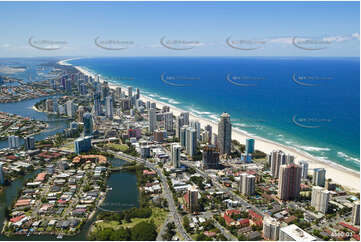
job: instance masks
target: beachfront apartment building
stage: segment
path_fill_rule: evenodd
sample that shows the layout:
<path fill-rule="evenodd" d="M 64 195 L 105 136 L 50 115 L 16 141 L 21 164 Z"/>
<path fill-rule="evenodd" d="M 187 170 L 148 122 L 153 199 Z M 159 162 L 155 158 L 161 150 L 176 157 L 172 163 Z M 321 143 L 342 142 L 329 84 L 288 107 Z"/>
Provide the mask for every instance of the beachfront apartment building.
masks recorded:
<path fill-rule="evenodd" d="M 326 174 L 326 170 L 323 168 L 315 168 L 313 174 L 313 178 L 312 182 L 314 186 L 320 186 L 324 187 L 325 185 Z"/>
<path fill-rule="evenodd" d="M 315 209 L 315 210 L 323 213 L 326 214 L 328 209 L 328 205 L 330 197 L 330 192 L 322 187 L 318 186 L 313 186 L 312 190 L 311 203 L 311 207 L 312 205 Z"/>
<path fill-rule="evenodd" d="M 218 139 L 217 137 L 218 148 L 220 152 L 221 155 L 226 154 L 230 154 L 231 150 L 231 137 L 232 127 L 230 119 L 230 115 L 227 113 L 222 113 L 220 120 L 218 124 Z"/>
<path fill-rule="evenodd" d="M 295 164 L 290 164 L 288 165 L 284 164 L 286 165 L 281 165 L 280 170 L 278 188 L 278 197 L 282 200 L 291 200 L 297 198 L 298 198 L 300 191 L 301 178 L 302 168 L 299 166 Z"/>

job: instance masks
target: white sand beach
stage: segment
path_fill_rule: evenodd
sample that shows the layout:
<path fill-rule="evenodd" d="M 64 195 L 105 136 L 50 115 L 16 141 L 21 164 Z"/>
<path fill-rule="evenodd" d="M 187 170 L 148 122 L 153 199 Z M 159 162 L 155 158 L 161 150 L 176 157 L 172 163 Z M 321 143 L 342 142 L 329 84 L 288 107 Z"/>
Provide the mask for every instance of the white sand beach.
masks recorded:
<path fill-rule="evenodd" d="M 326 168 L 326 177 L 331 179 L 345 188 L 353 192 L 360 192 L 360 173 L 331 162 L 326 162 L 315 157 L 305 152 L 259 137 L 255 136 L 251 136 L 241 130 L 236 128 L 232 128 L 232 138 L 240 142 L 241 144 L 245 144 L 246 138 L 255 138 L 255 149 L 262 151 L 268 154 L 273 150 L 281 150 L 288 154 L 295 156 L 296 161 L 304 160 L 309 162 L 309 173 L 312 174 L 312 168 Z M 155 102 L 158 108 L 162 108 L 164 105 L 169 106 L 174 115 L 179 115 L 180 113 L 185 111 L 166 103 L 158 101 L 146 96 L 141 95 L 141 100 Z M 197 116 L 190 112 L 190 119 L 196 120 L 200 122 L 202 128 L 209 124 L 212 128 L 213 132 L 217 133 L 217 123 L 213 121 Z M 84 74 L 90 76 L 95 76 L 92 73 L 78 66 L 73 66 Z M 124 88 L 124 86 L 109 83 L 110 88 L 115 88 L 118 86 Z M 64 61 L 57 62 L 62 65 L 72 65 L 65 62 L 68 60 L 64 60 Z"/>

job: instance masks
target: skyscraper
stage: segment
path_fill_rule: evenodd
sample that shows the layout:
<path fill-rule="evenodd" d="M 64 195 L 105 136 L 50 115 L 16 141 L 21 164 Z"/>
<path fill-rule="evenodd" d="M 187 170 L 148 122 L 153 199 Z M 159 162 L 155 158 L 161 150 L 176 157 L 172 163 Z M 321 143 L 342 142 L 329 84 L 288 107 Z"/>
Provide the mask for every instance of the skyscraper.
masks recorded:
<path fill-rule="evenodd" d="M 197 121 L 193 120 L 192 122 L 191 120 L 191 127 L 195 129 L 196 131 L 196 135 L 198 141 L 200 138 L 200 129 L 201 129 L 200 127 L 200 123 Z"/>
<path fill-rule="evenodd" d="M 149 132 L 153 133 L 156 128 L 156 110 L 154 108 L 150 108 L 152 109 L 149 109 L 148 113 L 149 123 Z"/>
<path fill-rule="evenodd" d="M 83 115 L 83 119 L 84 127 L 83 129 L 84 137 L 87 136 L 91 136 L 93 132 L 93 124 L 92 115 L 88 112 L 87 112 Z"/>
<path fill-rule="evenodd" d="M 175 143 L 171 145 L 171 149 L 172 153 L 171 152 L 172 158 L 171 156 L 172 160 L 173 168 L 179 168 L 180 166 L 180 160 L 181 146 L 179 144 Z"/>
<path fill-rule="evenodd" d="M 215 145 L 205 145 L 203 149 L 202 156 L 203 168 L 206 169 L 217 169 L 219 166 L 219 153 Z"/>
<path fill-rule="evenodd" d="M 211 143 L 212 135 L 212 126 L 208 125 L 206 125 L 205 128 L 206 132 L 207 130 L 208 136 L 208 141 L 206 142 Z"/>
<path fill-rule="evenodd" d="M 227 113 L 223 113 L 221 116 L 220 121 L 218 124 L 218 136 L 217 140 L 218 144 L 218 148 L 219 150 L 221 155 L 226 154 L 230 154 L 231 150 L 231 133 L 232 129 L 230 119 L 230 115 Z"/>
<path fill-rule="evenodd" d="M 180 116 L 183 121 L 183 125 L 189 125 L 189 112 L 182 112 L 180 115 Z"/>
<path fill-rule="evenodd" d="M 180 132 L 181 128 L 183 125 L 183 120 L 180 116 L 176 116 L 176 124 L 175 122 L 176 136 L 178 138 L 180 138 Z"/>
<path fill-rule="evenodd" d="M 106 99 L 106 114 L 107 118 L 112 119 L 113 117 L 113 100 L 111 96 L 107 96 Z"/>
<path fill-rule="evenodd" d="M 136 99 L 139 99 L 140 97 L 140 89 L 138 88 L 136 88 Z"/>
<path fill-rule="evenodd" d="M 352 223 L 355 225 L 360 225 L 360 201 L 355 201 L 353 206 L 352 213 Z"/>
<path fill-rule="evenodd" d="M 239 190 L 241 194 L 249 196 L 249 195 L 253 195 L 255 191 L 255 176 L 247 174 L 248 173 L 244 173 L 240 175 Z"/>
<path fill-rule="evenodd" d="M 303 179 L 307 179 L 308 173 L 308 167 L 309 165 L 307 161 L 299 161 L 299 165 L 300 165 L 302 169 L 302 173 L 301 178 Z"/>
<path fill-rule="evenodd" d="M 255 143 L 254 139 L 251 139 L 250 138 L 246 139 L 245 151 L 247 155 L 248 154 L 255 152 L 254 151 L 254 143 Z"/>
<path fill-rule="evenodd" d="M 281 200 L 291 200 L 297 198 L 298 198 L 300 190 L 301 178 L 302 168 L 299 166 L 295 164 L 292 164 L 288 165 L 281 165 L 280 170 L 278 188 L 278 195 Z"/>
<path fill-rule="evenodd" d="M 19 148 L 20 144 L 19 143 L 19 137 L 17 136 L 12 135 L 8 137 L 8 144 L 10 149 L 15 149 Z"/>
<path fill-rule="evenodd" d="M 327 213 L 329 198 L 330 200 L 330 193 L 328 190 L 318 186 L 314 186 L 312 187 L 311 206 L 313 206 L 317 212 L 318 211 L 319 211 L 325 214 L 326 213 Z"/>
<path fill-rule="evenodd" d="M 100 116 L 102 112 L 101 113 L 101 109 L 100 94 L 99 93 L 95 93 L 94 96 L 94 108 L 93 106 L 95 116 Z"/>
<path fill-rule="evenodd" d="M 75 153 L 79 154 L 78 155 L 83 152 L 86 152 L 90 150 L 92 146 L 91 143 L 91 137 L 89 136 L 85 137 L 81 137 L 75 140 L 74 143 Z"/>
<path fill-rule="evenodd" d="M 167 131 L 172 132 L 173 130 L 173 113 L 169 112 L 165 113 L 164 114 L 164 129 Z"/>
<path fill-rule="evenodd" d="M 181 146 L 185 148 L 186 146 L 186 132 L 189 127 L 190 126 L 184 125 L 186 126 L 182 126 L 180 129 L 180 135 L 179 133 L 180 138 L 180 142 Z"/>
<path fill-rule="evenodd" d="M 275 219 L 269 216 L 265 216 L 263 219 L 263 236 L 265 240 L 276 241 L 277 241 L 279 237 L 280 223 Z"/>
<path fill-rule="evenodd" d="M 273 178 L 278 178 L 279 176 L 280 166 L 286 164 L 286 156 L 283 152 L 279 150 L 280 151 L 273 150 L 275 151 L 272 151 L 269 157 L 270 168 Z"/>
<path fill-rule="evenodd" d="M 68 117 L 73 117 L 74 115 L 74 109 L 75 111 L 74 105 L 72 100 L 68 100 L 66 103 L 66 113 Z"/>
<path fill-rule="evenodd" d="M 325 186 L 325 182 L 326 176 L 325 178 L 326 172 L 327 171 L 323 168 L 315 168 L 314 170 L 312 183 L 316 186 L 320 186 L 324 187 Z"/>
<path fill-rule="evenodd" d="M 34 150 L 35 148 L 35 140 L 33 136 L 28 136 L 24 138 L 24 146 L 25 150 Z"/>
<path fill-rule="evenodd" d="M 186 131 L 186 151 L 190 157 L 194 156 L 196 152 L 197 143 L 196 130 L 194 128 L 189 127 Z"/>
<path fill-rule="evenodd" d="M 187 210 L 191 213 L 198 211 L 198 191 L 196 187 L 192 186 L 186 193 L 184 197 L 185 198 L 186 206 Z"/>
<path fill-rule="evenodd" d="M 133 90 L 131 86 L 128 86 L 128 96 L 129 98 L 133 96 L 133 91 L 132 93 Z"/>

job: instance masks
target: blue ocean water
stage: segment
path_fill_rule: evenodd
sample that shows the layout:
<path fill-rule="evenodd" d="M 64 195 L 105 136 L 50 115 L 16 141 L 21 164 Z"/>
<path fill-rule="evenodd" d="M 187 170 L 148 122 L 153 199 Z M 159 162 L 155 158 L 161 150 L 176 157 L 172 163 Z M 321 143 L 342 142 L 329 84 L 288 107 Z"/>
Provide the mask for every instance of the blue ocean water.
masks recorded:
<path fill-rule="evenodd" d="M 69 61 L 70 64 L 81 66 L 95 73 L 112 82 L 140 88 L 142 93 L 153 98 L 192 112 L 199 116 L 215 120 L 224 111 L 230 113 L 233 126 L 249 133 L 255 135 L 302 150 L 325 161 L 333 162 L 354 170 L 360 170 L 360 105 L 360 79 L 359 58 L 347 58 L 263 57 L 147 57 L 108 57 L 106 58 L 88 58 Z"/>

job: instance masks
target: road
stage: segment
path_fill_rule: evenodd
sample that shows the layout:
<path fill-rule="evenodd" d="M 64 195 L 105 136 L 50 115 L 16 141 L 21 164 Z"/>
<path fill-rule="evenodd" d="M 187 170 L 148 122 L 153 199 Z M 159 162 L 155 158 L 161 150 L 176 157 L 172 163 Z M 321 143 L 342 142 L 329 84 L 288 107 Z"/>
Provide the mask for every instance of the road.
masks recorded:
<path fill-rule="evenodd" d="M 148 168 L 153 170 L 157 172 L 157 174 L 160 178 L 164 189 L 164 193 L 168 203 L 170 215 L 171 216 L 173 217 L 176 227 L 179 233 L 182 235 L 185 240 L 190 241 L 192 240 L 190 236 L 188 235 L 183 226 L 182 220 L 182 216 L 178 214 L 177 208 L 174 201 L 172 192 L 171 192 L 166 178 L 160 169 L 153 164 L 143 159 L 125 154 L 121 152 L 115 152 L 110 150 L 106 150 L 110 153 L 114 154 L 123 159 L 134 161 L 143 164 Z"/>

